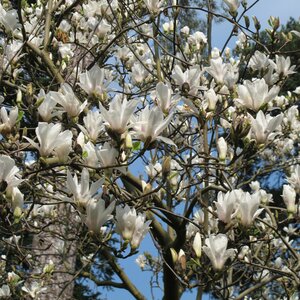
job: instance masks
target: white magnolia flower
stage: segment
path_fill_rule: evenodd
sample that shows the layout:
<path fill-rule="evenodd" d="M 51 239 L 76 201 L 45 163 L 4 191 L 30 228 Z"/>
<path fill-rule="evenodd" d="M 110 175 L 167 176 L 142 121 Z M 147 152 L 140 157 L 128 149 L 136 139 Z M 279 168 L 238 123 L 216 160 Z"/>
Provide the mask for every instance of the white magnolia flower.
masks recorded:
<path fill-rule="evenodd" d="M 224 0 L 224 3 L 227 5 L 230 12 L 236 12 L 240 5 L 240 1 L 238 0 Z"/>
<path fill-rule="evenodd" d="M 83 103 L 80 102 L 74 93 L 71 87 L 67 83 L 63 83 L 65 84 L 62 84 L 59 92 L 50 92 L 50 95 L 52 98 L 54 100 L 63 107 L 64 111 L 70 116 L 68 117 L 77 117 L 83 110 L 86 106 L 87 104 L 87 100 Z"/>
<path fill-rule="evenodd" d="M 217 148 L 219 156 L 219 158 L 222 162 L 223 161 L 226 159 L 227 151 L 227 143 L 223 137 L 222 137 L 217 140 Z"/>
<path fill-rule="evenodd" d="M 193 244 L 192 246 L 195 253 L 197 257 L 198 258 L 202 257 L 201 256 L 202 247 L 201 236 L 199 232 L 197 232 L 194 238 Z"/>
<path fill-rule="evenodd" d="M 41 293 L 47 290 L 47 288 L 42 286 L 41 284 L 35 281 L 31 283 L 29 287 L 24 286 L 22 287 L 22 291 L 26 292 L 32 299 L 37 299 L 37 296 Z"/>
<path fill-rule="evenodd" d="M 125 207 L 117 206 L 116 211 L 116 232 L 122 236 L 125 241 L 130 241 L 131 246 L 134 250 L 139 247 L 141 241 L 149 230 L 149 226 L 152 221 L 145 221 L 146 219 L 145 215 L 141 213 L 137 214 L 135 208 L 130 209 L 129 205 L 125 205 Z"/>
<path fill-rule="evenodd" d="M 138 265 L 141 269 L 144 269 L 145 265 L 146 267 L 147 260 L 145 256 L 146 255 L 141 254 L 141 256 L 140 254 L 136 260 L 135 260 Z"/>
<path fill-rule="evenodd" d="M 79 76 L 79 81 L 80 81 L 79 85 L 87 94 L 92 95 L 101 95 L 105 93 L 109 84 L 109 82 L 105 82 L 105 69 L 101 68 L 97 65 L 95 65 L 88 71 L 87 69 L 85 73 L 81 73 Z"/>
<path fill-rule="evenodd" d="M 227 249 L 228 239 L 226 235 L 224 234 L 219 234 L 215 235 L 213 234 L 208 236 L 210 237 L 205 239 L 205 246 L 203 246 L 203 250 L 204 252 L 209 258 L 212 264 L 214 269 L 218 271 L 223 269 L 224 265 L 228 258 L 233 258 L 234 254 L 235 256 L 236 249 Z"/>
<path fill-rule="evenodd" d="M 119 155 L 119 153 L 117 149 L 110 145 L 110 143 L 106 142 L 102 147 L 97 150 L 96 149 L 96 154 L 99 161 L 101 167 L 105 167 L 112 166 L 117 164 L 117 158 Z"/>
<path fill-rule="evenodd" d="M 150 226 L 151 220 L 147 221 L 146 220 L 146 216 L 143 214 L 138 213 L 135 223 L 135 227 L 130 244 L 132 249 L 137 249 L 139 246 L 141 242 L 150 229 L 149 224 Z"/>
<path fill-rule="evenodd" d="M 1 3 L 0 4 L 0 24 L 2 24 L 6 30 L 8 32 L 12 31 L 17 28 L 19 27 L 18 18 L 18 14 L 16 10 L 14 9 L 8 11 L 4 10 L 4 9 Z"/>
<path fill-rule="evenodd" d="M 230 223 L 232 219 L 236 214 L 237 201 L 235 191 L 230 191 L 232 192 L 228 192 L 225 194 L 221 192 L 218 193 L 217 202 L 215 202 L 216 208 L 217 206 L 217 211 L 218 219 L 222 221 L 227 224 L 228 223 Z"/>
<path fill-rule="evenodd" d="M 173 115 L 171 114 L 166 118 L 164 120 L 164 115 L 162 111 L 157 107 L 151 108 L 147 105 L 140 113 L 137 119 L 133 124 L 133 127 L 136 137 L 144 142 L 150 143 L 156 140 L 160 140 L 168 144 L 175 145 L 170 139 L 162 136 L 159 134 L 167 127 L 171 121 Z"/>
<path fill-rule="evenodd" d="M 204 92 L 204 96 L 207 106 L 208 110 L 210 111 L 214 111 L 216 107 L 216 105 L 220 98 L 215 92 L 214 89 L 209 89 L 208 91 Z"/>
<path fill-rule="evenodd" d="M 57 104 L 57 102 L 53 99 L 52 98 L 50 93 L 45 94 L 45 92 L 42 88 L 39 94 L 38 93 L 38 98 L 41 99 L 43 99 L 41 104 L 40 104 L 38 108 L 38 112 L 41 117 L 45 122 L 49 122 L 55 115 L 56 114 L 52 112 Z"/>
<path fill-rule="evenodd" d="M 243 226 L 247 227 L 251 226 L 253 222 L 259 215 L 263 210 L 263 207 L 262 209 L 258 209 L 260 204 L 260 198 L 258 193 L 251 195 L 247 192 L 242 192 L 239 198 L 238 214 L 240 221 L 240 222 Z"/>
<path fill-rule="evenodd" d="M 145 166 L 145 170 L 147 174 L 150 178 L 155 178 L 161 174 L 162 169 L 162 165 L 158 162 L 157 162 L 153 165 L 151 162 L 149 165 Z"/>
<path fill-rule="evenodd" d="M 4 284 L 4 285 L 1 286 L 0 291 L 0 298 L 2 298 L 9 299 L 7 298 L 11 296 L 11 292 L 9 286 Z"/>
<path fill-rule="evenodd" d="M 39 142 L 39 144 L 36 143 L 28 137 L 23 137 L 26 139 L 32 144 L 32 146 L 39 150 L 40 155 L 43 157 L 47 157 L 53 154 L 57 155 L 60 159 L 64 160 L 71 150 L 72 136 L 72 132 L 68 130 L 61 132 L 61 124 L 58 124 L 39 122 L 37 127 L 35 131 Z"/>
<path fill-rule="evenodd" d="M 67 172 L 67 188 L 71 194 L 72 192 L 75 203 L 76 203 L 81 206 L 86 206 L 86 205 L 92 198 L 97 199 L 95 200 L 100 199 L 101 195 L 99 192 L 102 186 L 104 180 L 100 179 L 90 185 L 90 179 L 89 172 L 85 167 L 82 171 L 81 176 L 80 183 L 78 182 L 78 178 L 76 173 L 73 178 L 71 174 L 68 169 L 68 171 Z"/>
<path fill-rule="evenodd" d="M 255 139 L 258 144 L 263 144 L 267 142 L 268 138 L 272 137 L 276 134 L 272 134 L 277 128 L 281 123 L 283 119 L 283 114 L 280 114 L 275 117 L 271 117 L 270 115 L 265 116 L 265 114 L 260 110 L 257 114 L 256 119 L 254 119 L 250 114 L 249 116 L 251 120 L 251 131 L 252 135 Z"/>
<path fill-rule="evenodd" d="M 280 89 L 279 87 L 275 85 L 269 90 L 268 86 L 264 79 L 258 79 L 252 82 L 248 80 L 246 80 L 243 85 L 238 85 L 238 98 L 234 100 L 251 110 L 257 111 L 265 104 L 266 104 L 272 100 L 277 96 Z"/>
<path fill-rule="evenodd" d="M 163 0 L 144 0 L 144 2 L 148 9 L 152 14 L 157 14 L 162 8 L 162 6 L 164 2 Z"/>
<path fill-rule="evenodd" d="M 277 74 L 285 77 L 287 76 L 295 73 L 295 71 L 294 71 L 296 67 L 295 65 L 291 66 L 291 61 L 290 57 L 285 58 L 284 56 L 280 56 L 276 55 L 276 60 L 275 64 L 274 62 L 270 60 L 270 62 L 273 66 Z"/>
<path fill-rule="evenodd" d="M 1 134 L 5 134 L 10 133 L 15 125 L 18 118 L 18 107 L 15 107 L 10 110 L 9 115 L 5 107 L 2 107 L 0 111 L 0 132 Z"/>
<path fill-rule="evenodd" d="M 19 167 L 15 166 L 15 161 L 11 158 L 8 156 L 4 155 L 0 155 L 0 183 L 4 181 L 7 185 L 7 187 L 16 187 L 23 181 L 18 178 Z"/>
<path fill-rule="evenodd" d="M 101 231 L 101 227 L 109 220 L 113 218 L 111 214 L 115 207 L 115 201 L 112 201 L 106 209 L 105 201 L 102 199 L 92 199 L 87 203 L 86 208 L 86 220 L 85 222 L 89 229 L 91 231 L 95 233 L 100 233 Z"/>
<path fill-rule="evenodd" d="M 223 59 L 220 57 L 216 57 L 218 58 L 211 59 L 210 62 L 210 67 L 207 67 L 206 70 L 214 79 L 218 84 L 224 84 L 225 77 L 228 69 L 227 64 L 223 63 Z"/>
<path fill-rule="evenodd" d="M 296 193 L 300 194 L 300 165 L 298 164 L 292 168 L 291 174 L 292 175 L 287 178 L 288 183 L 295 189 Z"/>
<path fill-rule="evenodd" d="M 106 126 L 112 131 L 118 134 L 124 133 L 127 129 L 128 123 L 138 103 L 135 101 L 130 101 L 128 102 L 126 98 L 121 95 L 117 95 L 111 102 L 108 111 L 100 104 L 100 108 L 102 116 Z"/>
<path fill-rule="evenodd" d="M 200 81 L 200 77 L 202 73 L 199 66 L 193 67 L 183 72 L 180 66 L 176 65 L 174 68 L 172 75 L 172 78 L 182 91 L 191 95 L 195 95 L 197 92 L 199 87 Z"/>
<path fill-rule="evenodd" d="M 283 185 L 283 192 L 282 197 L 289 213 L 295 213 L 296 211 L 296 207 L 295 203 L 296 199 L 296 192 L 293 188 L 292 186 L 288 185 Z"/>
<path fill-rule="evenodd" d="M 14 209 L 18 208 L 21 210 L 23 210 L 24 204 L 24 196 L 21 192 L 18 187 L 10 187 L 12 186 L 8 187 L 7 188 L 6 192 L 9 200 L 11 204 L 13 210 L 16 210 Z"/>
<path fill-rule="evenodd" d="M 251 58 L 249 62 L 249 67 L 253 70 L 258 70 L 258 71 L 262 70 L 266 70 L 269 66 L 270 64 L 269 57 L 265 54 L 264 53 L 257 50 L 256 50 L 254 54 Z"/>
<path fill-rule="evenodd" d="M 157 105 L 158 103 L 158 105 L 164 113 L 168 113 L 173 106 L 177 103 L 176 99 L 172 99 L 172 92 L 173 92 L 171 87 L 169 84 L 165 84 L 161 82 L 159 82 L 156 87 Z"/>
<path fill-rule="evenodd" d="M 78 126 L 84 134 L 90 138 L 93 142 L 96 142 L 103 128 L 102 123 L 103 123 L 101 115 L 99 111 L 97 110 L 94 111 L 90 110 L 86 113 L 88 114 L 83 118 L 84 126 L 78 124 Z"/>

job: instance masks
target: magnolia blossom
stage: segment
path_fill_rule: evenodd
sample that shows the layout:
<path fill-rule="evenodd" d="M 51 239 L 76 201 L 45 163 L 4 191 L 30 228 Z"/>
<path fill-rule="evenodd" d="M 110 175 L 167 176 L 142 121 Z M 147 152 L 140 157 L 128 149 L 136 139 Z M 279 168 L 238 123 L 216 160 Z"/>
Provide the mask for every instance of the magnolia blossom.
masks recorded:
<path fill-rule="evenodd" d="M 125 205 L 125 207 L 117 206 L 116 211 L 116 232 L 122 236 L 125 241 L 130 241 L 131 246 L 134 250 L 139 247 L 141 241 L 149 230 L 149 226 L 152 221 L 145 221 L 146 219 L 145 215 L 141 213 L 137 214 L 134 208 L 130 209 L 129 205 Z"/>
<path fill-rule="evenodd" d="M 52 112 L 57 104 L 57 102 L 53 99 L 52 98 L 50 93 L 45 94 L 45 92 L 42 88 L 38 96 L 39 97 L 39 101 L 42 101 L 38 108 L 38 112 L 41 117 L 45 122 L 49 122 L 55 115 L 56 114 Z"/>
<path fill-rule="evenodd" d="M 109 220 L 113 218 L 111 214 L 115 207 L 115 201 L 111 202 L 107 208 L 106 209 L 105 201 L 102 199 L 92 199 L 90 200 L 89 200 L 86 206 L 86 220 L 85 222 L 89 229 L 91 231 L 95 233 L 100 233 L 101 231 L 101 227 Z"/>
<path fill-rule="evenodd" d="M 284 56 L 280 56 L 276 55 L 276 62 L 271 61 L 269 62 L 273 64 L 274 69 L 278 75 L 281 75 L 285 77 L 295 73 L 295 71 L 294 71 L 296 67 L 295 65 L 291 66 L 291 61 L 290 57 L 285 58 Z"/>
<path fill-rule="evenodd" d="M 241 224 L 246 227 L 249 227 L 258 216 L 263 210 L 263 207 L 262 209 L 258 209 L 260 204 L 260 198 L 258 193 L 251 195 L 247 192 L 242 192 L 239 199 L 238 214 L 240 221 Z"/>
<path fill-rule="evenodd" d="M 269 90 L 268 86 L 264 79 L 258 79 L 252 82 L 248 80 L 246 80 L 243 85 L 238 85 L 238 98 L 234 100 L 251 110 L 257 111 L 265 104 L 272 100 L 277 96 L 280 89 L 278 86 L 274 86 Z"/>
<path fill-rule="evenodd" d="M 6 192 L 9 201 L 10 201 L 12 209 L 14 210 L 17 208 L 19 208 L 21 210 L 23 209 L 24 205 L 24 196 L 21 192 L 18 187 L 14 187 L 11 186 L 7 187 Z"/>
<path fill-rule="evenodd" d="M 267 140 L 273 136 L 274 136 L 273 131 L 277 129 L 277 128 L 281 123 L 283 118 L 283 114 L 280 114 L 275 117 L 271 117 L 270 115 L 265 116 L 265 114 L 260 110 L 257 114 L 256 119 L 254 119 L 250 114 L 249 116 L 251 120 L 251 131 L 252 135 L 255 139 L 258 144 L 264 144 Z"/>
<path fill-rule="evenodd" d="M 283 192 L 282 197 L 289 213 L 295 213 L 296 209 L 295 200 L 296 202 L 296 192 L 293 188 L 292 186 L 288 185 L 283 185 Z"/>
<path fill-rule="evenodd" d="M 111 144 L 106 142 L 102 147 L 97 150 L 96 149 L 96 154 L 99 161 L 101 167 L 106 167 L 115 165 L 117 162 L 117 160 L 116 160 L 119 155 L 118 150 L 110 145 Z"/>
<path fill-rule="evenodd" d="M 79 85 L 87 94 L 92 95 L 101 95 L 106 92 L 109 82 L 104 82 L 105 78 L 105 69 L 101 69 L 98 65 L 94 65 L 90 70 L 86 70 L 86 72 L 79 75 L 79 81 L 80 81 Z"/>
<path fill-rule="evenodd" d="M 219 158 L 222 162 L 223 161 L 226 159 L 227 151 L 227 143 L 223 137 L 222 137 L 217 140 L 217 148 L 219 156 Z"/>
<path fill-rule="evenodd" d="M 200 81 L 200 77 L 202 73 L 199 67 L 200 66 L 191 67 L 193 68 L 187 69 L 184 73 L 182 70 L 179 65 L 175 65 L 172 75 L 172 78 L 183 92 L 191 95 L 195 95 L 197 93 L 199 86 Z"/>
<path fill-rule="evenodd" d="M 19 26 L 18 19 L 18 14 L 16 10 L 14 9 L 8 11 L 4 10 L 4 9 L 1 3 L 0 4 L 0 24 L 2 24 L 6 30 L 7 32 L 12 31 L 18 27 Z"/>
<path fill-rule="evenodd" d="M 161 82 L 159 82 L 156 87 L 156 89 L 157 101 L 158 105 L 164 113 L 168 113 L 171 108 L 175 105 L 177 101 L 173 99 L 173 102 L 172 99 L 172 90 L 169 84 L 165 84 Z"/>
<path fill-rule="evenodd" d="M 240 1 L 238 0 L 224 0 L 224 2 L 228 7 L 230 12 L 236 12 L 240 5 Z"/>
<path fill-rule="evenodd" d="M 270 64 L 269 59 L 269 57 L 265 54 L 264 53 L 257 50 L 256 50 L 254 54 L 251 58 L 249 62 L 249 67 L 253 70 L 264 70 L 268 68 Z"/>
<path fill-rule="evenodd" d="M 217 208 L 217 213 L 219 220 L 223 221 L 225 223 L 230 223 L 233 217 L 236 215 L 237 199 L 235 192 L 236 191 L 232 191 L 225 194 L 221 192 L 218 193 L 217 202 L 215 202 L 215 204 Z"/>
<path fill-rule="evenodd" d="M 2 182 L 6 182 L 7 186 L 7 188 L 11 187 L 15 187 L 19 185 L 19 184 L 23 181 L 18 178 L 19 167 L 15 166 L 15 161 L 11 158 L 8 156 L 4 155 L 0 155 L 0 183 Z"/>
<path fill-rule="evenodd" d="M 175 145 L 170 139 L 162 136 L 159 134 L 167 127 L 171 120 L 173 115 L 171 114 L 165 119 L 162 111 L 157 107 L 151 108 L 147 105 L 140 113 L 137 120 L 133 124 L 133 128 L 136 136 L 139 139 L 150 144 L 152 142 L 156 140 L 160 140 L 168 144 Z"/>
<path fill-rule="evenodd" d="M 5 107 L 2 107 L 0 111 L 0 133 L 2 134 L 6 134 L 11 132 L 17 121 L 18 117 L 18 107 L 15 107 L 10 110 L 9 114 L 9 116 Z"/>
<path fill-rule="evenodd" d="M 88 114 L 83 118 L 84 126 L 78 124 L 78 126 L 84 134 L 88 136 L 93 142 L 96 142 L 103 128 L 102 123 L 102 118 L 100 112 L 97 110 L 94 111 L 90 110 L 86 113 Z"/>
<path fill-rule="evenodd" d="M 209 111 L 214 111 L 216 107 L 216 105 L 219 100 L 219 96 L 215 93 L 214 89 L 209 89 L 208 91 L 204 92 L 204 95 L 207 105 Z"/>
<path fill-rule="evenodd" d="M 102 116 L 105 122 L 105 125 L 112 131 L 118 134 L 122 134 L 126 131 L 128 123 L 138 103 L 132 100 L 128 102 L 126 98 L 121 95 L 116 95 L 110 103 L 109 110 L 106 110 L 100 103 L 100 108 Z"/>
<path fill-rule="evenodd" d="M 29 287 L 24 286 L 22 287 L 22 291 L 26 292 L 31 298 L 36 299 L 39 294 L 47 290 L 47 288 L 46 287 L 42 287 L 41 283 L 35 281 L 31 283 Z"/>
<path fill-rule="evenodd" d="M 10 298 L 11 294 L 10 287 L 7 285 L 5 284 L 1 286 L 0 291 L 0 298 L 8 299 L 9 296 Z"/>
<path fill-rule="evenodd" d="M 233 258 L 234 254 L 235 256 L 236 249 L 227 249 L 228 239 L 226 235 L 224 234 L 218 234 L 216 235 L 212 234 L 208 236 L 210 237 L 205 239 L 205 246 L 203 246 L 203 250 L 204 252 L 209 258 L 212 264 L 214 269 L 217 271 L 219 271 L 223 269 L 224 265 L 228 258 Z"/>
<path fill-rule="evenodd" d="M 57 156 L 60 160 L 65 160 L 67 156 L 71 150 L 72 140 L 72 132 L 68 130 L 61 132 L 61 124 L 58 124 L 39 122 L 37 127 L 35 131 L 39 142 L 38 144 L 28 137 L 23 137 L 26 139 L 32 144 L 32 146 L 39 150 L 40 155 L 43 157 L 47 157 L 53 154 Z"/>
<path fill-rule="evenodd" d="M 67 172 L 67 187 L 69 191 L 73 194 L 74 202 L 81 206 L 86 206 L 87 203 L 93 198 L 96 200 L 100 199 L 101 195 L 97 192 L 101 189 L 104 179 L 100 179 L 90 185 L 90 180 L 89 171 L 85 168 L 83 168 L 81 175 L 80 183 L 78 182 L 78 178 L 76 173 L 73 178 L 71 174 L 68 169 Z"/>
<path fill-rule="evenodd" d="M 300 166 L 299 164 L 295 166 L 292 169 L 291 175 L 288 177 L 287 178 L 288 183 L 295 189 L 296 193 L 300 194 Z"/>
<path fill-rule="evenodd" d="M 72 87 L 65 83 L 61 85 L 60 92 L 50 92 L 50 96 L 59 104 L 63 107 L 64 111 L 71 117 L 77 117 L 83 110 L 85 108 L 87 104 L 87 100 L 83 103 L 80 102 L 74 93 L 72 89 Z"/>
<path fill-rule="evenodd" d="M 223 61 L 221 57 L 216 57 L 218 58 L 211 59 L 210 62 L 210 67 L 207 67 L 206 70 L 215 80 L 217 84 L 223 84 L 224 82 L 225 76 L 227 72 L 227 66 Z"/>
<path fill-rule="evenodd" d="M 193 250 L 194 250 L 197 257 L 200 258 L 201 256 L 202 244 L 201 240 L 201 236 L 199 232 L 197 232 L 194 238 L 193 245 L 192 244 Z"/>
<path fill-rule="evenodd" d="M 164 2 L 163 0 L 144 0 L 144 2 L 148 9 L 152 14 L 157 14 L 162 8 L 162 6 Z"/>

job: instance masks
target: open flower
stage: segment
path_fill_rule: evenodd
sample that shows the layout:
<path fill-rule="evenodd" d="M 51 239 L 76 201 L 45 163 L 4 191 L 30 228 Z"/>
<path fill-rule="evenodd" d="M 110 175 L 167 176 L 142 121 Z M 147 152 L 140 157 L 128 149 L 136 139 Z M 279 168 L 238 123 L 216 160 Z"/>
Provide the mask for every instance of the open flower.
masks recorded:
<path fill-rule="evenodd" d="M 215 204 L 217 208 L 217 213 L 219 220 L 223 221 L 225 223 L 230 223 L 232 218 L 234 217 L 237 205 L 235 190 L 224 194 L 221 192 L 218 193 L 217 202 L 215 202 Z"/>
<path fill-rule="evenodd" d="M 84 134 L 90 138 L 93 142 L 96 142 L 100 133 L 103 128 L 102 122 L 103 123 L 101 115 L 99 111 L 95 110 L 95 111 L 90 110 L 86 113 L 88 114 L 83 118 L 84 126 L 78 124 L 78 126 Z"/>
<path fill-rule="evenodd" d="M 124 133 L 127 129 L 127 127 L 129 120 L 133 113 L 137 105 L 137 101 L 130 101 L 128 102 L 126 98 L 121 95 L 116 95 L 110 104 L 109 110 L 106 110 L 100 103 L 100 108 L 103 119 L 105 121 L 105 125 L 112 131 L 118 134 L 120 134 Z"/>
<path fill-rule="evenodd" d="M 87 104 L 87 100 L 83 103 L 80 102 L 74 93 L 72 89 L 68 84 L 64 83 L 65 84 L 62 84 L 59 92 L 50 92 L 50 95 L 52 98 L 54 100 L 63 107 L 64 111 L 71 117 L 77 117 L 83 110 L 86 106 Z"/>
<path fill-rule="evenodd" d="M 116 211 L 116 232 L 120 234 L 125 241 L 129 241 L 133 249 L 139 248 L 141 241 L 149 230 L 149 226 L 152 221 L 145 221 L 146 219 L 145 215 L 141 213 L 137 214 L 135 208 L 131 208 L 126 204 L 125 207 L 117 206 Z"/>
<path fill-rule="evenodd" d="M 239 204 L 238 213 L 240 221 L 241 224 L 246 227 L 249 227 L 258 216 L 263 210 L 263 207 L 262 209 L 258 209 L 260 204 L 260 198 L 258 193 L 251 195 L 247 192 L 243 192 L 242 194 L 241 192 L 241 197 L 239 199 Z"/>
<path fill-rule="evenodd" d="M 272 100 L 277 96 L 280 89 L 278 86 L 274 85 L 270 90 L 264 79 L 258 79 L 252 82 L 248 80 L 246 80 L 243 85 L 238 85 L 238 98 L 234 100 L 241 104 L 247 108 L 257 112 L 264 104 L 266 104 Z"/>
<path fill-rule="evenodd" d="M 268 139 L 281 123 L 283 118 L 283 114 L 280 114 L 275 117 L 271 117 L 270 115 L 266 116 L 261 110 L 257 113 L 256 119 L 254 119 L 250 114 L 249 116 L 251 120 L 251 131 L 252 135 L 255 139 L 258 144 L 264 144 Z"/>
<path fill-rule="evenodd" d="M 282 197 L 289 213 L 295 213 L 296 209 L 295 200 L 296 202 L 296 193 L 292 186 L 288 185 L 283 185 L 283 192 Z"/>
<path fill-rule="evenodd" d="M 71 150 L 72 136 L 72 132 L 68 130 L 61 132 L 61 124 L 58 124 L 39 122 L 37 127 L 35 131 L 39 142 L 39 144 L 36 143 L 28 137 L 23 137 L 26 139 L 32 144 L 32 146 L 39 150 L 40 155 L 43 157 L 47 157 L 52 154 L 56 154 L 60 160 L 64 160 L 67 156 Z"/>
<path fill-rule="evenodd" d="M 236 249 L 227 249 L 228 239 L 226 235 L 224 234 L 219 234 L 215 235 L 213 234 L 208 236 L 210 237 L 205 239 L 205 246 L 203 246 L 203 250 L 204 252 L 209 258 L 212 264 L 214 269 L 218 271 L 223 269 L 224 265 L 228 258 L 233 258 L 234 254 L 235 256 Z"/>
<path fill-rule="evenodd" d="M 159 135 L 168 125 L 171 121 L 173 115 L 171 114 L 165 119 L 162 111 L 157 107 L 151 108 L 147 105 L 140 113 L 135 123 L 134 121 L 133 127 L 136 137 L 144 142 L 150 143 L 156 140 L 160 140 L 168 144 L 175 145 L 170 139 Z"/>
<path fill-rule="evenodd" d="M 1 3 L 0 5 L 0 24 L 2 24 L 6 30 L 8 32 L 12 31 L 17 28 L 19 27 L 18 18 L 18 14 L 16 10 L 14 9 L 7 11 L 5 11 Z"/>
<path fill-rule="evenodd" d="M 86 72 L 79 75 L 79 81 L 80 81 L 79 85 L 87 94 L 92 95 L 98 95 L 100 96 L 105 93 L 109 84 L 109 82 L 104 82 L 105 76 L 105 69 L 102 69 L 97 65 L 93 66 L 89 71 L 87 69 Z"/>
<path fill-rule="evenodd" d="M 5 107 L 2 107 L 0 111 L 0 133 L 3 134 L 10 133 L 15 125 L 18 118 L 18 107 L 15 107 L 10 110 L 9 115 Z"/>
<path fill-rule="evenodd" d="M 81 206 L 86 206 L 89 201 L 93 198 L 97 200 L 98 199 L 100 199 L 101 195 L 102 194 L 98 193 L 102 186 L 104 180 L 100 179 L 90 185 L 90 178 L 88 170 L 85 168 L 82 170 L 80 182 L 79 184 L 78 178 L 76 173 L 73 178 L 71 174 L 68 169 L 68 171 L 67 172 L 67 187 L 69 191 L 73 194 L 74 202 Z"/>
<path fill-rule="evenodd" d="M 87 203 L 86 210 L 86 220 L 85 222 L 89 229 L 91 231 L 95 233 L 100 233 L 101 231 L 101 227 L 109 220 L 113 218 L 111 214 L 114 209 L 115 205 L 115 201 L 111 202 L 107 208 L 105 206 L 105 201 L 102 199 L 92 199 Z"/>
<path fill-rule="evenodd" d="M 0 155 L 0 183 L 2 182 L 6 182 L 8 188 L 9 187 L 16 187 L 20 183 L 23 181 L 16 176 L 19 171 L 19 167 L 15 166 L 15 161 L 11 158 L 8 156 L 4 155 Z"/>

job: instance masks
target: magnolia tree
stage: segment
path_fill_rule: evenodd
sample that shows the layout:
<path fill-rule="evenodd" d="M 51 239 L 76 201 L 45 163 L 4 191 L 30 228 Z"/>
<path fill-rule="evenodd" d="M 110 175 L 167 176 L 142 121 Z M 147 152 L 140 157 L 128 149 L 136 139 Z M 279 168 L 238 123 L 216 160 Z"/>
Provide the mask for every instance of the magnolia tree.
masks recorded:
<path fill-rule="evenodd" d="M 6 1 L 0 5 L 1 46 L 0 115 L 1 262 L 0 299 L 89 299 L 87 295 L 75 297 L 76 281 L 85 279 L 85 285 L 128 290 L 128 299 L 145 299 L 145 287 L 141 290 L 133 284 L 131 270 L 121 268 L 122 261 L 136 256 L 141 271 L 152 273 L 150 288 L 154 299 L 159 288 L 165 300 L 179 300 L 183 294 L 194 289 L 198 300 L 207 292 L 218 299 L 296 299 L 300 282 L 299 225 L 300 162 L 299 157 L 300 121 L 297 103 L 299 88 L 282 95 L 281 88 L 289 76 L 297 70 L 283 54 L 285 47 L 272 52 L 263 46 L 264 51 L 255 51 L 260 29 L 259 21 L 255 18 L 250 22 L 247 13 L 252 6 L 245 1 L 223 0 L 223 14 L 210 9 L 210 1 L 203 7 L 187 7 L 176 1 L 150 0 L 115 1 L 105 0 L 45 0 L 32 3 L 25 1 Z M 238 33 L 237 49 L 235 56 L 226 46 L 221 50 L 211 47 L 211 24 L 215 16 L 231 23 L 233 28 L 230 38 Z M 190 9 L 202 17 L 207 16 L 207 35 L 186 26 L 178 26 L 181 13 Z M 261 178 L 279 170 L 284 179 L 280 199 L 275 200 L 262 184 Z M 269 32 L 275 39 L 279 25 L 278 18 L 271 18 Z M 140 253 L 139 247 L 145 235 L 149 235 L 149 253 Z M 287 44 L 300 36 L 299 32 L 293 31 L 284 36 Z"/>

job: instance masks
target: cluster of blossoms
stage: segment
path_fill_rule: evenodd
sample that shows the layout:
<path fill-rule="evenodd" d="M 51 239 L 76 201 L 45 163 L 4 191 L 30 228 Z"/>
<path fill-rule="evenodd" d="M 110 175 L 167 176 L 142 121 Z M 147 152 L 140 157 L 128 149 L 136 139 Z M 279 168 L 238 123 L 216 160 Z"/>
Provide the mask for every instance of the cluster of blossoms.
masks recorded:
<path fill-rule="evenodd" d="M 181 6 L 161 0 L 127 1 L 71 1 L 48 0 L 29 5 L 26 1 L 17 7 L 0 3 L 1 49 L 2 74 L 0 80 L 0 175 L 1 205 L 4 209 L 0 229 L 5 233 L 1 241 L 0 254 L 9 253 L 0 264 L 0 271 L 10 272 L 0 280 L 0 297 L 43 297 L 58 280 L 56 292 L 67 293 L 65 282 L 71 283 L 76 276 L 95 277 L 86 275 L 86 269 L 91 273 L 102 258 L 120 278 L 124 287 L 138 299 L 143 299 L 116 261 L 136 254 L 144 237 L 150 231 L 153 243 L 160 253 L 159 260 L 148 254 L 137 259 L 141 267 L 163 272 L 166 298 L 177 300 L 186 288 L 200 287 L 226 299 L 244 293 L 259 297 L 273 288 L 281 295 L 288 289 L 293 296 L 300 281 L 299 248 L 300 186 L 300 162 L 299 158 L 300 118 L 297 103 L 299 88 L 289 92 L 283 92 L 284 82 L 297 71 L 290 58 L 261 51 L 241 51 L 250 46 L 250 37 L 242 29 L 237 44 L 241 54 L 233 55 L 228 47 L 223 52 L 215 48 L 206 56 L 210 41 L 203 33 L 176 22 Z M 275 198 L 258 180 L 277 170 L 281 170 L 284 183 L 278 186 L 280 196 Z M 241 5 L 247 11 L 247 1 L 224 0 L 226 10 L 235 23 Z M 276 20 L 272 17 L 270 33 L 276 34 Z M 80 256 L 80 271 L 76 270 L 76 259 Z M 255 289 L 250 289 L 261 280 L 266 282 Z M 65 283 L 58 281 L 62 273 Z M 170 54 L 170 40 L 174 48 Z M 246 282 L 245 287 L 235 283 Z"/>

